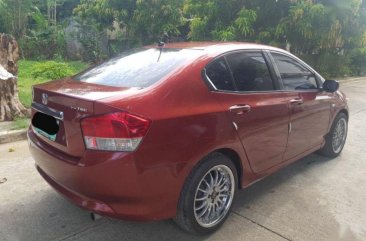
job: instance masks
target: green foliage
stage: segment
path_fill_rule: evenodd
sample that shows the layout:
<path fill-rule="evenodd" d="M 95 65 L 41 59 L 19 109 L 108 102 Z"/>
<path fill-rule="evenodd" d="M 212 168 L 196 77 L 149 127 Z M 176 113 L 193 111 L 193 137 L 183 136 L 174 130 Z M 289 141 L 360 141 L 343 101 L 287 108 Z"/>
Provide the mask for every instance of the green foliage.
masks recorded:
<path fill-rule="evenodd" d="M 43 62 L 36 61 L 32 61 L 22 60 L 17 63 L 19 64 L 18 83 L 19 96 L 20 100 L 25 107 L 30 107 L 32 95 L 31 90 L 32 90 L 31 86 L 37 84 L 43 83 L 50 80 L 50 78 L 40 77 L 36 78 L 32 77 L 32 73 L 38 64 L 43 63 L 47 63 L 47 61 L 41 61 Z M 80 72 L 88 67 L 88 64 L 78 61 L 74 61 L 72 62 L 61 62 L 67 65 L 67 68 L 71 71 L 70 75 L 72 75 Z"/>
<path fill-rule="evenodd" d="M 352 71 L 350 67 L 350 58 L 344 55 L 326 52 L 322 53 L 305 55 L 300 55 L 300 57 L 313 67 L 326 78 L 343 77 L 352 76 Z"/>
<path fill-rule="evenodd" d="M 20 130 L 28 128 L 30 124 L 30 120 L 26 118 L 16 118 L 12 123 L 11 130 Z"/>
<path fill-rule="evenodd" d="M 34 6 L 33 11 L 30 15 L 30 24 L 36 32 L 37 31 L 44 31 L 48 26 L 48 22 L 44 15 L 42 13 L 39 8 L 35 7 Z"/>
<path fill-rule="evenodd" d="M 108 57 L 105 52 L 102 48 L 101 44 L 103 40 L 103 37 L 105 37 L 105 31 L 99 31 L 97 27 L 93 25 L 85 25 L 85 23 L 80 31 L 81 34 L 78 37 L 78 39 L 82 44 L 86 50 L 88 50 L 83 53 L 84 54 L 83 59 L 91 62 L 96 63 Z"/>
<path fill-rule="evenodd" d="M 224 29 L 220 30 L 221 29 L 215 30 L 211 32 L 213 39 L 221 41 L 227 41 L 244 40 L 253 35 L 254 33 L 253 25 L 257 19 L 257 15 L 255 11 L 253 10 L 242 8 L 237 14 L 237 18 L 230 23 L 229 26 Z"/>
<path fill-rule="evenodd" d="M 93 23 L 97 28 L 100 31 L 107 29 L 107 28 L 113 30 L 116 24 L 122 29 L 126 39 L 128 40 L 127 47 L 129 47 L 133 42 L 137 42 L 142 45 L 157 42 L 164 32 L 165 32 L 172 36 L 180 35 L 179 28 L 183 23 L 183 18 L 181 9 L 183 8 L 183 1 L 179 0 L 138 0 L 134 1 L 104 0 L 81 0 L 79 5 L 75 8 L 74 13 L 84 22 L 88 24 Z"/>
<path fill-rule="evenodd" d="M 62 63 L 53 61 L 46 61 L 48 62 L 39 63 L 34 66 L 34 70 L 31 73 L 32 77 L 37 78 L 57 79 L 63 78 L 64 77 L 69 76 L 72 74 L 72 70 L 66 63 Z"/>
<path fill-rule="evenodd" d="M 215 30 L 211 32 L 213 39 L 221 41 L 234 41 L 236 39 L 235 28 L 232 26 L 230 26 L 226 28 L 227 29 L 216 31 L 218 30 Z"/>
<path fill-rule="evenodd" d="M 216 0 L 186 0 L 184 6 L 183 11 L 186 16 L 191 19 L 190 26 L 190 34 L 191 39 L 196 41 L 213 40 L 226 41 L 237 40 L 237 29 L 234 25 L 234 21 L 238 16 L 240 18 L 239 12 L 241 12 L 243 5 L 237 0 L 218 1 Z M 245 22 L 239 19 L 237 23 L 241 24 Z M 240 27 L 246 27 L 245 25 Z"/>
<path fill-rule="evenodd" d="M 135 35 L 141 43 L 146 44 L 157 42 L 163 33 L 165 32 L 172 36 L 175 36 L 180 34 L 178 27 L 182 25 L 183 21 L 181 10 L 183 4 L 181 0 L 137 0 L 136 3 L 136 8 L 133 15 L 131 25 L 133 27 Z"/>
<path fill-rule="evenodd" d="M 262 43 L 284 48 L 289 46 L 291 52 L 309 59 L 317 69 L 329 76 L 338 75 L 361 74 L 365 73 L 366 19 L 365 3 L 359 0 L 243 0 L 83 0 L 0 0 L 0 32 L 7 32 L 16 36 L 20 44 L 23 57 L 30 59 L 66 59 L 66 44 L 64 30 L 70 17 L 80 23 L 81 29 L 76 35 L 87 51 L 82 58 L 97 62 L 114 53 L 142 45 L 155 43 L 166 31 L 173 39 L 187 39 L 197 41 L 246 41 Z M 109 29 L 116 38 L 109 40 L 105 37 Z"/>
<path fill-rule="evenodd" d="M 199 17 L 193 18 L 190 24 L 190 28 L 191 30 L 189 34 L 191 40 L 206 40 L 206 33 L 207 19 L 202 19 Z"/>
<path fill-rule="evenodd" d="M 0 33 L 2 33 L 7 32 L 6 19 L 5 15 L 6 13 L 6 7 L 2 0 L 0 0 Z"/>
<path fill-rule="evenodd" d="M 326 10 L 322 4 L 314 4 L 309 1 L 301 0 L 289 8 L 289 15 L 282 19 L 276 29 L 276 37 L 286 36 L 287 39 L 292 45 L 293 50 L 297 53 L 305 53 L 307 54 L 325 47 L 323 44 L 324 40 L 327 36 L 327 31 L 330 27 L 329 25 L 329 21 L 326 21 Z"/>
<path fill-rule="evenodd" d="M 33 0 L 1 0 L 0 7 L 0 14 L 3 24 L 2 28 L 4 29 L 6 33 L 10 33 L 17 38 L 22 37 L 25 33 L 28 26 L 28 15 L 32 12 L 32 8 Z"/>
<path fill-rule="evenodd" d="M 351 50 L 349 56 L 350 56 L 350 60 L 352 71 L 354 74 L 361 75 L 365 75 L 366 73 L 366 47 L 362 47 L 360 48 L 356 48 Z"/>
<path fill-rule="evenodd" d="M 29 30 L 28 35 L 18 40 L 20 46 L 23 52 L 23 57 L 29 59 L 41 60 L 48 59 L 53 59 L 57 57 L 62 58 L 67 58 L 66 53 L 66 45 L 65 34 L 63 30 L 55 30 L 52 28 L 48 28 L 42 31 Z"/>
<path fill-rule="evenodd" d="M 74 13 L 79 17 L 84 20 L 92 20 L 94 25 L 95 25 L 101 30 L 106 27 L 111 28 L 115 20 L 118 20 L 124 22 L 128 19 L 128 16 L 132 13 L 128 11 L 130 6 L 134 1 L 128 0 L 129 1 L 106 0 L 80 0 L 80 4 L 74 9 Z"/>
<path fill-rule="evenodd" d="M 234 25 L 237 30 L 241 36 L 245 37 L 250 36 L 254 33 L 253 25 L 255 22 L 257 18 L 257 16 L 256 11 L 252 10 L 247 10 L 249 9 L 242 8 L 238 14 L 238 18 L 234 21 Z"/>

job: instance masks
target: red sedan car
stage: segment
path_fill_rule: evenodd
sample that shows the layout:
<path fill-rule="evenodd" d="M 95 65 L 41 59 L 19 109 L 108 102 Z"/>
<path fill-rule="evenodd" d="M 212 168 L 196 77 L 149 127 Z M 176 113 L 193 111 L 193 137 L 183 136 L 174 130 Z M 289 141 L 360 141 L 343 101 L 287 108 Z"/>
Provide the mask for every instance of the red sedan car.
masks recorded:
<path fill-rule="evenodd" d="M 267 46 L 245 43 L 179 43 L 162 46 L 150 46 L 130 51 L 72 77 L 34 86 L 33 90 L 32 121 L 28 134 L 30 149 L 39 172 L 52 187 L 79 206 L 98 214 L 131 220 L 157 220 L 173 218 L 179 226 L 192 233 L 209 233 L 219 228 L 229 214 L 237 191 L 297 160 L 316 151 L 328 157 L 335 157 L 341 153 L 346 140 L 348 119 L 349 115 L 345 95 L 338 90 L 338 82 L 324 79 L 314 70 L 298 58 L 283 50 Z"/>

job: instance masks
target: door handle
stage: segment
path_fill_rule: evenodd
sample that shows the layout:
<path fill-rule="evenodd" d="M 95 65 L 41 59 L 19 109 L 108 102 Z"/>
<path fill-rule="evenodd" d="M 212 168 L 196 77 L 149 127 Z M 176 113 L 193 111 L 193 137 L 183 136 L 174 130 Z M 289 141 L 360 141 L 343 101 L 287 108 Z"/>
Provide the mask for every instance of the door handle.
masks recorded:
<path fill-rule="evenodd" d="M 247 113 L 251 111 L 251 106 L 247 105 L 234 105 L 229 108 L 229 111 L 236 114 L 241 115 L 245 113 Z"/>
<path fill-rule="evenodd" d="M 300 98 L 295 98 L 290 100 L 290 104 L 296 105 L 300 105 L 304 103 L 304 101 Z"/>

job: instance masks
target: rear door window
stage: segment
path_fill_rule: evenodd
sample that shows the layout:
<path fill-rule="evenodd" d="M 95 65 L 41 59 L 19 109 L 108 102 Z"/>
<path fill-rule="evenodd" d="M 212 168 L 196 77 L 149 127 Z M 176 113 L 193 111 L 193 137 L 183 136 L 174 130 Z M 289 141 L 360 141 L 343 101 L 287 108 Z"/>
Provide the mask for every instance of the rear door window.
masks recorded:
<path fill-rule="evenodd" d="M 170 49 L 168 48 L 160 50 L 159 48 L 153 48 L 149 49 L 137 49 L 123 53 L 119 56 L 105 62 L 97 66 L 85 71 L 74 77 L 74 80 L 84 82 L 119 87 L 139 87 L 144 88 L 152 85 L 165 77 L 174 70 L 180 67 L 190 59 L 193 59 L 199 56 L 201 50 L 191 49 Z"/>
<path fill-rule="evenodd" d="M 210 64 L 206 69 L 206 75 L 208 79 L 211 83 L 217 90 L 228 91 L 235 91 L 235 88 L 227 65 L 225 59 L 222 57 L 215 61 Z"/>
<path fill-rule="evenodd" d="M 274 90 L 274 85 L 266 62 L 261 52 L 240 52 L 231 54 L 226 57 L 230 67 L 238 91 L 269 91 Z"/>

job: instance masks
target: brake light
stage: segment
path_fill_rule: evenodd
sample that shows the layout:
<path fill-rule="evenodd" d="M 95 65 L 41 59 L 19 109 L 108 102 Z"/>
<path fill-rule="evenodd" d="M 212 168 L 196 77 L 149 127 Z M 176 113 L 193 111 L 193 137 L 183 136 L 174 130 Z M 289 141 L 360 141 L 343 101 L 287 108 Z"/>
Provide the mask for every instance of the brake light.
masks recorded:
<path fill-rule="evenodd" d="M 125 112 L 118 112 L 100 116 L 84 118 L 81 122 L 81 126 L 83 133 L 85 144 L 87 149 L 95 150 L 116 151 L 127 151 L 131 152 L 136 150 L 149 129 L 151 122 L 150 120 Z"/>

